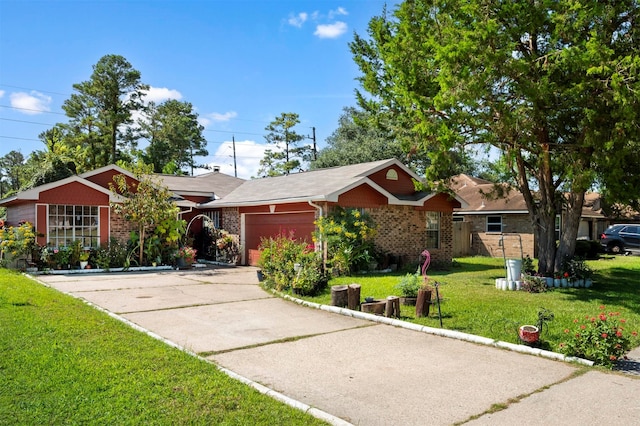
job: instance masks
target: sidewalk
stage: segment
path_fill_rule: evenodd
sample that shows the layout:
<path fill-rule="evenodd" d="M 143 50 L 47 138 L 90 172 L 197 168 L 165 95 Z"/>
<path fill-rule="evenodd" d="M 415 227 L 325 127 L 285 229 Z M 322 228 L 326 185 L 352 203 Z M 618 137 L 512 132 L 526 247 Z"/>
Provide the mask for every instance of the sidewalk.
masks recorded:
<path fill-rule="evenodd" d="M 640 379 L 631 375 L 600 372 L 571 364 L 382 324 L 305 307 L 273 296 L 259 288 L 254 268 L 243 267 L 145 273 L 45 276 L 37 277 L 48 285 L 81 298 L 247 379 L 292 399 L 294 405 L 315 407 L 335 424 L 387 425 L 392 424 L 412 425 L 465 423 L 480 424 L 592 424 L 597 423 L 636 424 L 640 414 Z M 505 410 L 489 413 L 494 406 L 506 406 Z"/>

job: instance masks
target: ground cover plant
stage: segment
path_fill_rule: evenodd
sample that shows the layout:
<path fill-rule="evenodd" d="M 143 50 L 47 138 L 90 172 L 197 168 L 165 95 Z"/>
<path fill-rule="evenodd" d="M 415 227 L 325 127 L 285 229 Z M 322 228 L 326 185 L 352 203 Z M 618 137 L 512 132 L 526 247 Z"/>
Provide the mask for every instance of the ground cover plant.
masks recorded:
<path fill-rule="evenodd" d="M 635 330 L 640 331 L 640 257 L 618 256 L 586 262 L 594 271 L 594 285 L 589 288 L 556 288 L 540 293 L 531 293 L 524 291 L 500 291 L 495 288 L 495 279 L 505 277 L 504 263 L 502 258 L 473 257 L 456 259 L 452 268 L 448 270 L 430 270 L 428 274 L 431 280 L 437 280 L 440 284 L 444 328 L 455 330 L 514 343 L 518 342 L 517 325 L 536 324 L 539 309 L 544 308 L 554 313 L 554 320 L 548 323 L 541 337 L 544 348 L 556 351 L 561 351 L 561 344 L 567 342 L 566 329 L 574 330 L 576 319 L 597 315 L 602 305 L 607 312 L 619 313 L 619 317 L 626 319 L 625 328 L 630 333 Z M 360 283 L 362 297 L 384 298 L 390 295 L 400 295 L 397 286 L 407 271 L 391 274 L 371 274 L 331 278 L 327 290 L 315 297 L 304 298 L 317 303 L 330 304 L 330 286 Z M 437 310 L 432 309 L 429 317 L 416 319 L 414 306 L 401 306 L 402 320 L 434 327 L 440 327 Z M 637 336 L 631 336 L 631 348 L 640 345 L 640 341 Z"/>
<path fill-rule="evenodd" d="M 43 286 L 17 273 L 0 268 L 0 424 L 38 425 L 43 424 L 221 424 L 325 424 L 311 416 L 269 398 L 221 373 L 216 367 L 136 331 L 82 302 Z"/>

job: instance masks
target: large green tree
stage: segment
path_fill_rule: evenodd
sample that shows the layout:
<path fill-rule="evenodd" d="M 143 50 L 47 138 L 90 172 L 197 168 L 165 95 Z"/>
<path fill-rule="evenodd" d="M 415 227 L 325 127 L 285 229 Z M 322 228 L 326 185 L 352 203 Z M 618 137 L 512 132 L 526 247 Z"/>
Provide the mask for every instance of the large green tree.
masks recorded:
<path fill-rule="evenodd" d="M 302 171 L 304 164 L 311 159 L 312 148 L 307 145 L 301 145 L 301 143 L 306 137 L 296 132 L 293 128 L 300 123 L 299 115 L 295 113 L 282 113 L 265 128 L 269 133 L 265 137 L 266 143 L 275 147 L 266 149 L 264 157 L 260 162 L 261 167 L 258 173 L 259 176 L 273 176 L 286 175 L 295 170 Z"/>
<path fill-rule="evenodd" d="M 391 16 L 385 13 L 370 20 L 367 39 L 356 35 L 351 48 L 362 75 L 360 79 L 363 91 L 358 93 L 360 105 L 369 111 L 398 117 L 398 124 L 422 136 L 415 148 L 432 153 L 428 176 L 447 163 L 446 153 L 453 147 L 469 144 L 487 144 L 498 148 L 503 154 L 519 189 L 524 195 L 536 238 L 540 271 L 546 273 L 560 269 L 563 259 L 573 254 L 585 191 L 597 182 L 613 194 L 637 200 L 640 182 L 637 166 L 640 154 L 640 84 L 638 79 L 640 39 L 638 1 L 591 1 L 558 0 L 552 1 L 470 1 L 412 0 L 401 3 Z M 566 213 L 558 247 L 554 237 L 554 219 L 562 208 Z"/>
<path fill-rule="evenodd" d="M 202 134 L 204 127 L 198 123 L 198 115 L 194 111 L 191 103 L 174 100 L 168 100 L 160 104 L 150 103 L 143 119 L 139 120 L 139 124 L 142 131 L 142 136 L 148 140 L 149 144 L 142 155 L 146 164 L 153 164 L 154 172 L 179 173 L 185 168 L 189 169 L 192 176 L 194 167 L 198 167 L 193 157 L 209 155 L 206 146 L 206 141 Z"/>
<path fill-rule="evenodd" d="M 363 110 L 352 107 L 345 107 L 339 119 L 338 127 L 326 140 L 327 146 L 319 151 L 316 159 L 311 164 L 314 169 L 361 163 L 392 158 L 396 158 L 404 162 L 406 156 L 399 141 L 391 133 L 376 125 L 370 118 L 370 114 Z"/>
<path fill-rule="evenodd" d="M 70 120 L 68 125 L 73 137 L 69 142 L 89 148 L 90 160 L 89 168 L 94 168 L 117 162 L 119 158 L 119 151 L 135 147 L 135 138 L 131 133 L 132 113 L 144 110 L 143 98 L 149 87 L 141 82 L 141 75 L 124 57 L 117 55 L 104 55 L 93 67 L 93 72 L 89 80 L 72 85 L 76 92 L 62 106 Z"/>
<path fill-rule="evenodd" d="M 180 210 L 172 199 L 173 194 L 152 175 L 142 174 L 140 169 L 136 174 L 138 182 L 129 182 L 124 175 L 116 175 L 113 179 L 114 183 L 110 184 L 112 191 L 120 193 L 124 196 L 124 201 L 120 203 L 112 203 L 112 207 L 116 213 L 120 214 L 128 221 L 132 223 L 137 227 L 138 237 L 138 261 L 140 265 L 144 265 L 144 251 L 147 235 L 155 228 L 166 221 L 177 220 L 177 216 Z"/>
<path fill-rule="evenodd" d="M 28 178 L 24 167 L 25 161 L 24 155 L 20 152 L 15 150 L 14 149 L 0 158 L 0 171 L 2 178 L 2 182 L 0 183 L 2 186 L 3 197 L 15 192 L 19 191 L 22 187 L 27 182 Z"/>
<path fill-rule="evenodd" d="M 374 116 L 369 112 L 355 107 L 345 107 L 339 119 L 338 128 L 325 140 L 328 146 L 319 151 L 316 159 L 310 164 L 313 169 L 355 164 L 392 158 L 396 158 L 414 170 L 417 174 L 423 174 L 430 161 L 428 153 L 410 149 L 416 136 L 409 137 L 409 132 L 404 131 L 398 135 L 397 127 L 388 122 L 378 115 Z M 446 171 L 450 174 L 467 173 L 471 174 L 475 171 L 474 164 L 463 150 L 449 153 L 458 160 L 451 162 L 452 169 Z"/>

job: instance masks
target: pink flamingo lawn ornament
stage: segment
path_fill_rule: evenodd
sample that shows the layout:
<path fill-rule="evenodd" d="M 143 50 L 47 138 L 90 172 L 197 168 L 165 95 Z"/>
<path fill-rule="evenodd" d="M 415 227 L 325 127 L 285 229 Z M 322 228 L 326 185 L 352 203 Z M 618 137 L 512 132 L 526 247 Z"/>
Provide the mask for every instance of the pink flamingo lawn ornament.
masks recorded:
<path fill-rule="evenodd" d="M 428 250 L 424 250 L 421 254 L 425 259 L 424 263 L 423 263 L 421 271 L 424 278 L 424 283 L 427 284 L 428 280 L 427 274 L 426 273 L 431 261 L 431 258 L 430 253 Z"/>
<path fill-rule="evenodd" d="M 431 256 L 429 250 L 424 250 L 421 254 L 425 259 L 421 271 L 423 276 L 424 284 L 427 285 L 428 281 L 427 271 L 431 261 Z M 439 283 L 435 280 L 434 285 L 436 292 L 436 299 L 438 307 L 438 314 L 441 328 L 443 327 L 440 303 L 439 288 Z"/>

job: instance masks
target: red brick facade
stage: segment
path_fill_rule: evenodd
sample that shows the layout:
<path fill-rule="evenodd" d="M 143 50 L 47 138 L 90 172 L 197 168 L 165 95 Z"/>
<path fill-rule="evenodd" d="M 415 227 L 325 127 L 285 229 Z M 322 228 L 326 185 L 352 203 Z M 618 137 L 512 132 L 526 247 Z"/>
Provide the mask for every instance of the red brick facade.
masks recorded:
<path fill-rule="evenodd" d="M 439 247 L 427 247 L 426 212 L 417 210 L 411 206 L 386 206 L 385 208 L 365 209 L 377 225 L 377 233 L 374 241 L 376 246 L 383 251 L 401 257 L 403 263 L 417 263 L 423 250 L 429 250 L 433 261 L 438 263 L 449 264 L 452 259 L 452 212 L 440 212 L 440 218 Z"/>
<path fill-rule="evenodd" d="M 520 236 L 522 243 L 522 252 L 524 256 L 535 257 L 535 249 L 534 236 L 531 230 L 531 223 L 528 214 L 497 214 L 491 216 L 502 216 L 503 233 L 509 234 L 504 237 L 504 252 L 507 258 L 520 258 L 521 254 L 520 249 L 520 241 L 517 236 L 511 234 L 516 234 Z M 503 257 L 503 248 L 500 244 L 501 234 L 497 232 L 493 233 L 487 232 L 487 215 L 466 215 L 464 221 L 472 223 L 472 254 L 482 256 Z"/>

